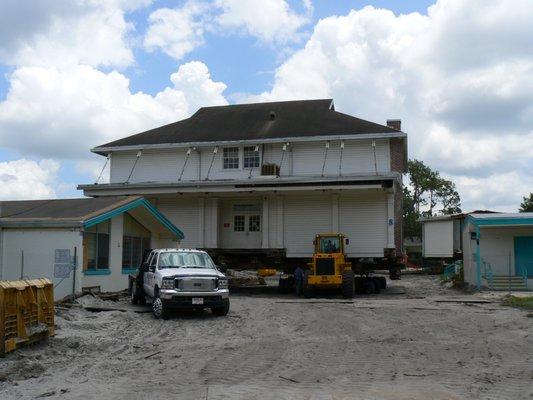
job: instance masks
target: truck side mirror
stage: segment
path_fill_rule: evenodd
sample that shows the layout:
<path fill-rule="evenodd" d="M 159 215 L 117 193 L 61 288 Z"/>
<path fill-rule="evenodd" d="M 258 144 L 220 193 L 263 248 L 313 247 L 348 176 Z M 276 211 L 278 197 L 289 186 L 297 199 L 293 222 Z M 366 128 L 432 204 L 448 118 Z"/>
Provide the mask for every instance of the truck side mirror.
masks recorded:
<path fill-rule="evenodd" d="M 346 238 L 345 240 L 345 244 L 348 245 L 349 245 L 349 238 Z"/>

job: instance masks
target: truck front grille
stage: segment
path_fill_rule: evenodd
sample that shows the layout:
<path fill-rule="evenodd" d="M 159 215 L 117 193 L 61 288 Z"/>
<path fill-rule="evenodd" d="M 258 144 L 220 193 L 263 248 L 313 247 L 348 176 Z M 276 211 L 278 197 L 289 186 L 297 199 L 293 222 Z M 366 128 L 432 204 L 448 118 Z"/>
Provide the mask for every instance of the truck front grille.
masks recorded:
<path fill-rule="evenodd" d="M 335 271 L 334 263 L 334 259 L 332 258 L 320 258 L 316 259 L 316 275 L 334 275 Z"/>
<path fill-rule="evenodd" d="M 208 277 L 193 277 L 191 278 L 180 278 L 176 279 L 175 284 L 176 288 L 182 291 L 193 292 L 212 291 L 216 289 L 216 278 Z"/>

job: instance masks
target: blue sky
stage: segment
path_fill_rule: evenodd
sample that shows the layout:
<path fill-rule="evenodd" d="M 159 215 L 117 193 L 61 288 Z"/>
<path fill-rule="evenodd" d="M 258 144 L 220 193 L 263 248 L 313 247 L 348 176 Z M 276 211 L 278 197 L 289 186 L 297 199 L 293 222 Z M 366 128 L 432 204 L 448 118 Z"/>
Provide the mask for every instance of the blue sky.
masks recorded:
<path fill-rule="evenodd" d="M 533 63 L 530 47 L 532 3 L 521 0 L 495 0 L 485 3 L 458 0 L 374 1 L 264 0 L 256 8 L 244 0 L 165 1 L 150 0 L 77 2 L 36 0 L 0 4 L 0 178 L 2 198 L 80 196 L 75 184 L 92 182 L 105 159 L 89 154 L 89 147 L 186 117 L 203 105 L 299 98 L 333 97 L 338 110 L 381 123 L 387 118 L 401 118 L 409 137 L 410 157 L 417 157 L 456 182 L 466 208 L 516 209 L 519 199 L 533 187 L 531 154 L 523 146 L 533 142 L 530 79 Z M 492 121 L 509 121 L 509 113 L 515 116 L 503 132 L 496 130 L 483 115 L 492 115 Z M 16 22 L 22 14 L 29 22 L 23 26 Z M 472 145 L 484 151 L 468 153 Z"/>

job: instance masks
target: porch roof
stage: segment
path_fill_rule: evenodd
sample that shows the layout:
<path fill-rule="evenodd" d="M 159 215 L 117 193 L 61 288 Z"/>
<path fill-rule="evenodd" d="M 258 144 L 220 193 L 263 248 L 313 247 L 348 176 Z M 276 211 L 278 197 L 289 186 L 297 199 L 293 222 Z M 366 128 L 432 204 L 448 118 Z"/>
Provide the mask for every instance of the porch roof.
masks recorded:
<path fill-rule="evenodd" d="M 222 193 L 226 192 L 277 191 L 340 189 L 391 188 L 394 181 L 399 179 L 400 174 L 395 173 L 372 175 L 357 175 L 321 177 L 310 176 L 306 177 L 267 177 L 259 178 L 255 177 L 250 179 L 204 180 L 173 182 L 153 182 L 119 183 L 98 184 L 78 185 L 78 189 L 83 190 L 87 195 L 122 194 L 135 194 L 184 193 L 213 192 Z"/>
<path fill-rule="evenodd" d="M 467 221 L 473 225 L 477 227 L 500 226 L 533 226 L 533 212 L 527 212 L 525 213 L 503 213 L 472 214 L 467 217 Z"/>
<path fill-rule="evenodd" d="M 78 227 L 87 228 L 129 211 L 143 209 L 145 213 L 158 222 L 163 228 L 181 240 L 184 236 L 181 230 L 173 224 L 148 201 L 140 196 L 107 196 L 109 197 L 66 199 L 39 200 L 19 201 L 0 201 L 0 227 L 13 228 L 42 228 L 65 227 Z"/>

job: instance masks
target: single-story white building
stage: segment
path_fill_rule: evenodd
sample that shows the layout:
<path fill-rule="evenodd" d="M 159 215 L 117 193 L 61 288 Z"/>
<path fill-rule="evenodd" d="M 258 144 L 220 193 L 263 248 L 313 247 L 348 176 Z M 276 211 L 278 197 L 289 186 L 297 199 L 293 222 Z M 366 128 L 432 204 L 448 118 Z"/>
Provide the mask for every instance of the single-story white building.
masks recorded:
<path fill-rule="evenodd" d="M 455 214 L 451 215 L 446 215 L 421 218 L 420 221 L 422 224 L 422 255 L 424 258 L 443 259 L 452 259 L 454 256 L 462 251 L 461 235 L 461 227 L 466 214 Z"/>
<path fill-rule="evenodd" d="M 533 213 L 493 213 L 491 214 L 471 214 L 466 217 L 462 236 L 463 246 L 464 277 L 466 282 L 480 289 L 484 287 L 496 290 L 531 290 L 533 286 Z"/>
<path fill-rule="evenodd" d="M 101 291 L 117 291 L 127 288 L 127 275 L 136 270 L 146 249 L 157 247 L 176 247 L 184 234 L 142 196 L 112 196 L 110 197 L 49 200 L 15 201 L 0 201 L 0 280 L 47 278 L 54 281 L 54 299 L 60 299 L 70 294 L 79 292 L 84 288 L 98 287 Z"/>

